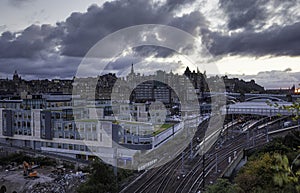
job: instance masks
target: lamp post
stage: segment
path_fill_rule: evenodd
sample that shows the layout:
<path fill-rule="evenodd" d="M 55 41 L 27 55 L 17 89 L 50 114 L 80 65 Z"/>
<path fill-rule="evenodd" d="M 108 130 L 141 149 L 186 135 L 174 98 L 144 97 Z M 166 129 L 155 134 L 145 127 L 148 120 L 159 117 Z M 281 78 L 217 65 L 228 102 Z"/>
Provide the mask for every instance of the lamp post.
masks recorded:
<path fill-rule="evenodd" d="M 228 111 L 230 107 L 229 105 L 226 105 L 226 117 L 228 115 Z M 226 132 L 226 139 L 228 136 L 228 127 L 227 125 Z"/>
<path fill-rule="evenodd" d="M 202 156 L 203 162 L 203 167 L 202 165 L 203 169 L 202 167 L 202 172 L 203 178 L 202 176 L 203 180 L 202 187 L 204 191 L 205 185 L 205 156 L 204 152 Z"/>
<path fill-rule="evenodd" d="M 234 131 L 233 126 L 233 114 L 231 114 L 231 129 L 232 133 L 231 131 L 231 137 L 233 137 L 233 129 Z"/>
<path fill-rule="evenodd" d="M 203 159 L 202 165 L 203 163 L 202 168 L 202 176 L 203 180 L 202 187 L 204 191 L 205 185 L 205 139 L 206 139 L 204 135 L 203 141 L 202 154 L 202 161 Z"/>
<path fill-rule="evenodd" d="M 193 157 L 193 139 L 191 139 L 190 144 L 190 159 L 194 158 Z"/>
<path fill-rule="evenodd" d="M 215 156 L 216 162 L 215 173 L 219 172 L 218 171 L 218 153 L 216 152 Z"/>
<path fill-rule="evenodd" d="M 299 120 L 300 122 L 299 113 L 299 109 L 298 108 L 296 109 L 297 115 L 296 113 L 297 123 L 297 129 L 299 132 Z"/>
<path fill-rule="evenodd" d="M 182 175 L 184 172 L 184 152 L 182 152 L 182 156 L 181 167 Z"/>
<path fill-rule="evenodd" d="M 266 134 L 267 142 L 269 142 L 269 134 L 268 136 L 269 128 L 269 123 L 267 123 L 266 128 Z M 269 121 L 271 121 L 271 108 L 269 111 Z"/>

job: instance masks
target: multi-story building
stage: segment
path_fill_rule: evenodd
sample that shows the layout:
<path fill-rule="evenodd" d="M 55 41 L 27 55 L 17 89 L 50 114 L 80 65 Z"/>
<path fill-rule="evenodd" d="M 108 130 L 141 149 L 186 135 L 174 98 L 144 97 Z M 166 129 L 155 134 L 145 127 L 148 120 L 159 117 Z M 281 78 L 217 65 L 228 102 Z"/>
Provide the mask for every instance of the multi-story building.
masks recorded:
<path fill-rule="evenodd" d="M 160 104 L 152 103 L 125 103 L 114 106 L 110 100 L 106 100 L 86 101 L 86 106 L 82 108 L 72 108 L 72 95 L 24 95 L 23 99 L 17 100 L 0 100 L 0 142 L 10 145 L 61 154 L 76 158 L 85 159 L 94 158 L 95 155 L 99 156 L 108 162 L 112 163 L 115 155 L 115 147 L 119 145 L 125 147 L 118 150 L 118 159 L 122 160 L 125 159 L 127 164 L 131 164 L 136 150 L 152 150 L 158 143 L 154 141 L 154 136 L 158 134 L 159 126 L 164 124 L 166 115 L 165 110 Z M 162 141 L 168 138 L 168 137 L 158 139 Z M 174 123 L 168 127 L 174 127 L 176 123 Z"/>
<path fill-rule="evenodd" d="M 87 159 L 92 158 L 97 155 L 111 164 L 116 156 L 128 164 L 134 161 L 134 155 L 137 150 L 151 151 L 184 127 L 179 121 L 172 121 L 165 124 L 173 106 L 180 107 L 180 100 L 198 100 L 194 97 L 197 93 L 190 82 L 189 77 L 176 74 L 158 71 L 156 75 L 143 76 L 135 74 L 132 66 L 131 73 L 125 78 L 116 78 L 115 74 L 110 74 L 95 78 L 81 78 L 71 84 L 78 95 L 64 94 L 58 90 L 52 85 L 62 85 L 67 91 L 70 85 L 68 81 L 61 81 L 57 80 L 37 82 L 35 81 L 27 82 L 15 73 L 12 83 L 26 85 L 22 91 L 13 91 L 20 93 L 14 97 L 7 95 L 0 98 L 0 142 L 32 149 L 46 151 L 78 158 Z M 41 88 L 41 93 L 33 92 L 35 87 L 27 85 L 34 85 Z M 194 109 L 185 108 L 186 115 L 193 113 Z M 46 94 L 46 91 L 58 91 L 60 94 Z M 111 97 L 113 91 L 118 94 L 116 98 Z M 48 81 L 51 89 L 45 87 Z M 124 147 L 118 149 L 116 154 L 116 147 Z M 73 106 L 75 99 L 77 106 Z"/>

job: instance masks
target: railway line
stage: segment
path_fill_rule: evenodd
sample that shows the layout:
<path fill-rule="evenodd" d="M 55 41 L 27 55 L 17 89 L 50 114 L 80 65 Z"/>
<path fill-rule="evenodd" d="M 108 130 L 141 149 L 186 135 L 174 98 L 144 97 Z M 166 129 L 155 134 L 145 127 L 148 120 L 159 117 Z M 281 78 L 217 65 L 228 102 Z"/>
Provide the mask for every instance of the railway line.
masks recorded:
<path fill-rule="evenodd" d="M 164 165 L 157 168 L 154 168 L 148 171 L 146 175 L 144 176 L 134 184 L 131 186 L 124 189 L 120 192 L 132 192 L 136 193 L 149 192 L 164 192 L 170 183 L 171 181 L 172 176 L 177 176 L 176 174 L 177 172 L 181 172 L 182 166 L 182 161 L 187 160 L 189 159 L 191 154 L 190 151 L 196 148 L 197 142 L 199 138 L 199 137 L 204 136 L 205 131 L 208 126 L 209 120 L 206 120 L 200 124 L 196 133 L 192 143 L 193 144 L 192 148 L 189 146 L 183 151 L 187 153 L 178 155 L 177 157 L 167 164 Z M 139 184 L 138 186 L 135 184 Z"/>
<path fill-rule="evenodd" d="M 190 157 L 190 153 L 185 153 L 178 156 L 167 164 L 158 168 L 155 168 L 149 171 L 150 173 L 134 186 L 130 187 L 131 191 L 136 193 L 141 192 L 154 192 L 158 193 L 162 192 L 189 193 L 199 192 L 209 179 L 212 181 L 219 176 L 221 171 L 227 167 L 231 159 L 235 157 L 240 152 L 247 148 L 260 146 L 266 144 L 268 140 L 267 134 L 272 138 L 283 133 L 299 127 L 295 126 L 276 130 L 272 130 L 271 126 L 285 119 L 287 117 L 283 117 L 273 120 L 265 118 L 257 120 L 249 120 L 249 123 L 243 124 L 244 128 L 241 128 L 241 124 L 236 121 L 227 124 L 222 130 L 221 136 L 228 132 L 225 131 L 231 128 L 231 129 L 238 128 L 239 132 L 232 133 L 232 138 L 226 141 L 219 140 L 214 144 L 210 150 L 203 155 L 196 155 L 191 161 Z M 199 136 L 199 131 L 203 131 L 203 128 L 207 127 L 208 122 L 204 122 L 199 128 L 193 140 L 193 145 L 192 149 L 195 150 L 199 149 L 199 142 L 196 137 Z M 190 151 L 190 147 L 187 147 L 184 152 Z M 270 126 L 270 131 L 266 128 Z M 250 136 L 250 132 L 252 132 L 252 136 Z"/>

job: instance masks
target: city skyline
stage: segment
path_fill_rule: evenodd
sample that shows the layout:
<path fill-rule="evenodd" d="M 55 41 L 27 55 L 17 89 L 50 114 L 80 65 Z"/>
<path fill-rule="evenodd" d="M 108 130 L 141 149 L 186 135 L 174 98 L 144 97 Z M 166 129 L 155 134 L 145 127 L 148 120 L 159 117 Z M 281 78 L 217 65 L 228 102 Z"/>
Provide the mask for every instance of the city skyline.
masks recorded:
<path fill-rule="evenodd" d="M 194 193 L 205 192 L 213 193 L 228 192 L 300 192 L 300 11 L 300 0 L 133 0 L 0 0 L 0 193 L 9 192 L 95 193 L 154 192 Z"/>

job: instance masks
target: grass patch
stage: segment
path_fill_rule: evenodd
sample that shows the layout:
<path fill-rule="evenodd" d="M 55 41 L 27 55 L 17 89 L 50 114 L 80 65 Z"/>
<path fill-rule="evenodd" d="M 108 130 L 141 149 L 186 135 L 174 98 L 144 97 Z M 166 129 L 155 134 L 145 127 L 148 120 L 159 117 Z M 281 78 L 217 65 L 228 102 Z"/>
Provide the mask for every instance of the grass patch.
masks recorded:
<path fill-rule="evenodd" d="M 173 124 L 168 124 L 166 123 L 162 125 L 157 129 L 155 129 L 155 131 L 153 133 L 154 137 L 155 136 L 161 133 L 169 128 L 173 126 Z"/>

